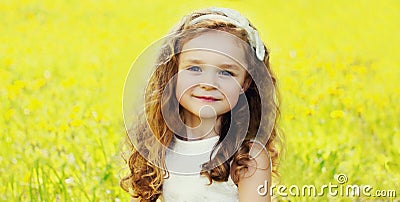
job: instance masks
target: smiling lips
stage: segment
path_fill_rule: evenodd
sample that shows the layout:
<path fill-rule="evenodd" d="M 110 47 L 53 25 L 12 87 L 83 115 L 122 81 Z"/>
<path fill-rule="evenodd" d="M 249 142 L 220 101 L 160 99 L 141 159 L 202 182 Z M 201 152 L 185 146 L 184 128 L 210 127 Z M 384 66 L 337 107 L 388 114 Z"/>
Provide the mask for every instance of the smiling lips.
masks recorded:
<path fill-rule="evenodd" d="M 220 101 L 221 99 L 210 96 L 199 96 L 193 95 L 194 97 L 202 101 L 207 102 L 213 102 Z"/>

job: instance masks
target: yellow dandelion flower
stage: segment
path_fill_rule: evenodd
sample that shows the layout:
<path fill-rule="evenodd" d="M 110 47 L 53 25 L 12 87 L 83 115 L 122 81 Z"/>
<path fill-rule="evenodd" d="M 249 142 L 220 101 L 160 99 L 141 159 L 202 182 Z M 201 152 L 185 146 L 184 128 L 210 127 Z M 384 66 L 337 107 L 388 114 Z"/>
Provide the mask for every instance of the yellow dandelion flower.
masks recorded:
<path fill-rule="evenodd" d="M 316 98 L 312 98 L 310 101 L 310 105 L 314 105 L 313 106 L 317 105 L 320 99 L 318 98 L 320 97 L 314 97 Z"/>
<path fill-rule="evenodd" d="M 7 85 L 7 96 L 9 100 L 13 100 L 16 96 L 17 97 L 20 91 L 21 90 L 17 88 L 13 85 L 9 85 L 8 87 Z"/>
<path fill-rule="evenodd" d="M 12 65 L 13 64 L 13 60 L 11 58 L 7 58 L 5 59 L 3 64 L 7 67 Z"/>
<path fill-rule="evenodd" d="M 290 114 L 284 117 L 288 120 L 294 120 L 295 118 L 296 117 L 292 114 Z"/>
<path fill-rule="evenodd" d="M 67 79 L 61 82 L 62 86 L 66 88 L 71 86 L 75 84 L 75 79 L 74 78 L 70 78 L 68 79 Z"/>
<path fill-rule="evenodd" d="M 88 111 L 86 111 L 83 116 L 84 119 L 86 119 L 90 117 L 91 115 L 92 114 Z"/>
<path fill-rule="evenodd" d="M 8 111 L 3 115 L 6 121 L 7 119 L 7 121 L 10 120 L 11 117 L 15 114 L 15 110 L 13 109 L 8 109 L 10 110 L 6 110 Z"/>
<path fill-rule="evenodd" d="M 46 80 L 42 78 L 35 80 L 32 85 L 31 88 L 33 91 L 37 90 L 41 88 L 46 84 Z"/>
<path fill-rule="evenodd" d="M 55 126 L 51 124 L 47 124 L 47 128 L 46 126 L 47 131 L 52 132 L 56 131 L 56 127 Z"/>
<path fill-rule="evenodd" d="M 83 121 L 79 119 L 75 119 L 71 121 L 70 124 L 70 125 L 74 127 L 78 127 L 82 125 L 83 125 Z"/>
<path fill-rule="evenodd" d="M 72 112 L 76 113 L 80 111 L 81 109 L 82 108 L 78 105 L 77 105 L 72 108 Z"/>
<path fill-rule="evenodd" d="M 341 110 L 335 110 L 331 112 L 330 115 L 331 118 L 342 118 L 344 116 L 344 112 Z"/>
<path fill-rule="evenodd" d="M 357 109 L 357 112 L 360 116 L 363 112 L 363 109 L 360 105 Z"/>
<path fill-rule="evenodd" d="M 30 182 L 31 176 L 29 172 L 26 172 L 24 178 L 24 182 Z"/>
<path fill-rule="evenodd" d="M 305 115 L 310 116 L 314 114 L 314 110 L 310 108 L 309 108 L 305 110 Z"/>
<path fill-rule="evenodd" d="M 307 79 L 306 78 L 305 85 L 308 86 L 313 86 L 315 84 L 315 80 L 311 78 Z"/>
<path fill-rule="evenodd" d="M 37 125 L 40 129 L 44 129 L 47 128 L 47 123 L 44 121 L 40 121 Z"/>
<path fill-rule="evenodd" d="M 62 125 L 58 128 L 63 132 L 64 132 L 68 130 L 68 125 L 64 123 L 65 124 L 60 124 Z"/>
<path fill-rule="evenodd" d="M 352 106 L 353 102 L 353 100 L 348 97 L 343 98 L 341 100 L 342 104 L 347 108 L 345 109 L 348 109 Z"/>
<path fill-rule="evenodd" d="M 37 99 L 34 99 L 30 100 L 30 102 L 28 106 L 28 109 L 32 111 L 36 110 L 42 106 L 42 103 Z"/>
<path fill-rule="evenodd" d="M 10 77 L 11 73 L 6 70 L 0 69 L 0 83 L 3 83 L 4 81 L 4 84 L 1 85 L 4 86 L 6 85 L 5 82 L 7 82 L 7 81 Z"/>
<path fill-rule="evenodd" d="M 15 80 L 13 84 L 16 88 L 21 89 L 22 89 L 26 87 L 26 82 L 21 80 L 16 80 L 16 82 Z"/>
<path fill-rule="evenodd" d="M 339 87 L 330 87 L 332 88 L 328 88 L 328 92 L 330 95 L 337 96 L 343 94 L 344 90 Z"/>
<path fill-rule="evenodd" d="M 9 100 L 14 100 L 15 98 L 16 96 L 17 98 L 17 94 L 14 92 L 9 92 L 8 91 L 7 96 Z"/>
<path fill-rule="evenodd" d="M 69 112 L 68 118 L 71 119 L 75 119 L 76 118 L 76 114 L 71 112 L 70 114 Z"/>
<path fill-rule="evenodd" d="M 351 68 L 357 73 L 361 75 L 365 75 L 366 73 L 367 72 L 365 67 L 360 65 L 356 65 Z"/>
<path fill-rule="evenodd" d="M 23 90 L 26 86 L 26 82 L 25 82 L 21 80 L 16 80 L 18 81 L 13 81 L 15 82 L 11 85 L 7 86 L 7 94 L 9 98 L 9 99 L 13 99 L 20 94 L 22 88 Z"/>
<path fill-rule="evenodd" d="M 74 106 L 69 114 L 69 118 L 71 119 L 75 119 L 77 115 L 77 113 L 79 113 L 81 109 L 82 108 L 78 105 Z"/>
<path fill-rule="evenodd" d="M 353 78 L 353 75 L 349 74 L 348 73 L 345 77 L 346 84 L 347 83 L 348 83 L 352 82 Z"/>

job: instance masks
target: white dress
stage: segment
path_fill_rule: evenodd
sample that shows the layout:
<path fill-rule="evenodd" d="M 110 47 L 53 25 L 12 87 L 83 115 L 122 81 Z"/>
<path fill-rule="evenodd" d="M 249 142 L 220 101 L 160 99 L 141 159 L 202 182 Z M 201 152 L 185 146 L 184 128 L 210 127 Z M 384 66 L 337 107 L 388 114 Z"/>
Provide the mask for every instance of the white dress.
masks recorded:
<path fill-rule="evenodd" d="M 217 136 L 205 139 L 192 141 L 184 141 L 174 137 L 172 144 L 172 150 L 168 150 L 166 154 L 166 166 L 170 174 L 169 178 L 164 180 L 162 198 L 168 202 L 203 202 L 207 201 L 226 202 L 238 201 L 238 192 L 237 187 L 229 176 L 228 182 L 219 182 L 213 181 L 211 185 L 208 185 L 209 181 L 207 177 L 199 174 L 201 170 L 201 164 L 209 160 L 210 154 L 213 147 L 217 142 L 219 137 Z"/>

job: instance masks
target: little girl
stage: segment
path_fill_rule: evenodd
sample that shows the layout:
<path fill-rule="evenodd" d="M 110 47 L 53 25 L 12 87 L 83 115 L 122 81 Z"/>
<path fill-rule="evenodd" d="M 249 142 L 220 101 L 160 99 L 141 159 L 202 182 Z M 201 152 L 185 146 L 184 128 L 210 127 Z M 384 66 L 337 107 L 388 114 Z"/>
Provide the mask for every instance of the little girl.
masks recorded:
<path fill-rule="evenodd" d="M 279 110 L 276 85 L 276 80 L 271 71 L 269 63 L 269 54 L 253 25 L 244 17 L 234 10 L 222 8 L 212 8 L 192 13 L 184 18 L 167 37 L 160 51 L 155 69 L 149 80 L 145 93 L 145 109 L 139 119 L 127 131 L 131 149 L 131 153 L 127 162 L 131 173 L 121 180 L 121 187 L 131 194 L 133 201 L 270 201 L 271 173 L 277 174 L 278 152 L 276 145 L 281 143 L 277 125 Z"/>

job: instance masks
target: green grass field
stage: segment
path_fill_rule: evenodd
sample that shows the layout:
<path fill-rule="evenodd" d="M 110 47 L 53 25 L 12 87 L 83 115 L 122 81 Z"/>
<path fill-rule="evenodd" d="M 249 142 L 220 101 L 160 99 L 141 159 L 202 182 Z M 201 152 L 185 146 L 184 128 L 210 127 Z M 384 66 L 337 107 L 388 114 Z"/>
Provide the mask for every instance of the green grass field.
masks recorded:
<path fill-rule="evenodd" d="M 236 9 L 249 18 L 258 29 L 271 53 L 272 67 L 278 77 L 282 100 L 282 116 L 280 122 L 286 137 L 286 151 L 281 162 L 279 185 L 311 185 L 320 186 L 331 182 L 338 184 L 335 175 L 344 174 L 349 178 L 346 184 L 371 185 L 374 190 L 395 190 L 397 197 L 323 197 L 318 200 L 400 200 L 400 105 L 400 29 L 398 21 L 400 17 L 400 1 L 394 1 L 262 1 L 170 1 L 137 1 L 68 1 L 19 1 L 5 0 L 0 2 L 0 108 L 1 112 L 0 121 L 0 201 L 127 201 L 130 196 L 119 187 L 119 179 L 126 173 L 121 156 L 124 129 L 122 111 L 122 95 L 125 78 L 133 61 L 146 47 L 166 34 L 169 30 L 182 16 L 195 9 L 213 6 L 229 7 Z M 303 197 L 289 196 L 278 200 L 311 200 Z"/>

